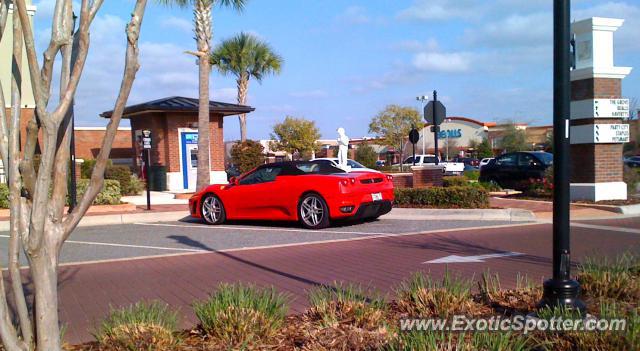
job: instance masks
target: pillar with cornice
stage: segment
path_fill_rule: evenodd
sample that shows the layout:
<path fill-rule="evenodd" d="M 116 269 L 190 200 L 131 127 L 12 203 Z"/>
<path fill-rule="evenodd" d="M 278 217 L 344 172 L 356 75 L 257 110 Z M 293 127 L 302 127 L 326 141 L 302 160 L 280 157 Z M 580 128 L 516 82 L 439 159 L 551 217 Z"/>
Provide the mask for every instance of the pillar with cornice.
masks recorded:
<path fill-rule="evenodd" d="M 576 67 L 571 73 L 571 152 L 571 199 L 596 201 L 627 199 L 627 187 L 623 180 L 623 143 L 629 142 L 629 126 L 623 121 L 629 117 L 629 101 L 622 98 L 621 82 L 631 71 L 632 67 L 615 67 L 613 57 L 613 34 L 625 21 L 620 19 L 594 17 L 573 23 L 572 28 L 576 43 Z"/>

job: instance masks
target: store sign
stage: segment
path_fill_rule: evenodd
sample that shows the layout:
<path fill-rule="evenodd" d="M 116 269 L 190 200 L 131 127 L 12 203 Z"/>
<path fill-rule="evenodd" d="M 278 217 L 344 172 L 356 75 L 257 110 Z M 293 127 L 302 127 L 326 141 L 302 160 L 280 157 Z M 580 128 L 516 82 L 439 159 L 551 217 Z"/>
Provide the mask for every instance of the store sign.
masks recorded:
<path fill-rule="evenodd" d="M 438 138 L 442 139 L 449 138 L 461 138 L 462 136 L 462 130 L 460 129 L 452 129 L 448 130 L 441 130 L 438 135 Z"/>
<path fill-rule="evenodd" d="M 584 125 L 571 127 L 571 144 L 588 144 L 611 143 L 625 143 L 630 141 L 630 129 L 628 124 L 595 124 L 593 125 Z"/>
<path fill-rule="evenodd" d="M 629 118 L 629 99 L 589 99 L 587 100 L 571 101 L 571 119 L 612 118 Z"/>

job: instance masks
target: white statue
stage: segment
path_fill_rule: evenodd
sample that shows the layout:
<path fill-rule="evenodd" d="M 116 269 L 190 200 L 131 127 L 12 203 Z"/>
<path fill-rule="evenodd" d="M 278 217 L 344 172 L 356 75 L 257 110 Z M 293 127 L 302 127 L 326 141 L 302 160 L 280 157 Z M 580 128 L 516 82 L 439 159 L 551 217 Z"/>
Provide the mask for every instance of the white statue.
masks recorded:
<path fill-rule="evenodd" d="M 337 129 L 338 135 L 337 141 L 338 147 L 338 166 L 348 172 L 350 169 L 347 162 L 348 156 L 348 148 L 350 139 L 345 133 L 345 129 L 341 127 Z"/>

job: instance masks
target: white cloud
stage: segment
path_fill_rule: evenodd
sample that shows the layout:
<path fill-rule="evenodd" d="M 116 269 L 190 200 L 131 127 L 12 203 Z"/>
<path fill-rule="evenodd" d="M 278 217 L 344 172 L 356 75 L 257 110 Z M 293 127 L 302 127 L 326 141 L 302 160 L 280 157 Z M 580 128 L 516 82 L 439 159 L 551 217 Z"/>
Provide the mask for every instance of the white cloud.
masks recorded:
<path fill-rule="evenodd" d="M 533 46 L 551 43 L 553 26 L 551 13 L 545 12 L 538 12 L 524 15 L 518 14 L 513 14 L 499 20 L 487 23 L 477 28 L 469 29 L 465 30 L 465 37 L 467 41 L 473 44 L 480 44 L 493 47 L 504 47 Z"/>
<path fill-rule="evenodd" d="M 237 88 L 233 88 L 230 87 L 226 88 L 221 88 L 212 90 L 211 95 L 213 100 L 218 101 L 230 103 L 237 103 Z M 249 98 L 248 96 L 248 100 L 250 100 Z"/>
<path fill-rule="evenodd" d="M 391 46 L 394 49 L 413 52 L 428 51 L 434 51 L 439 50 L 439 46 L 438 41 L 434 38 L 430 38 L 426 41 L 412 40 L 405 40 L 395 44 Z"/>
<path fill-rule="evenodd" d="M 415 55 L 412 62 L 415 68 L 421 71 L 444 72 L 448 73 L 465 72 L 469 70 L 471 63 L 471 54 L 454 52 L 450 53 L 428 52 L 423 52 Z"/>
<path fill-rule="evenodd" d="M 371 19 L 367 12 L 365 8 L 360 6 L 351 6 L 346 8 L 344 12 L 337 16 L 337 20 L 350 24 L 366 24 L 371 22 Z"/>
<path fill-rule="evenodd" d="M 167 28 L 175 29 L 179 30 L 183 32 L 192 33 L 194 26 L 192 22 L 183 18 L 178 17 L 174 16 L 170 16 L 166 17 L 163 17 L 160 21 L 161 26 Z"/>
<path fill-rule="evenodd" d="M 315 90 L 303 91 L 290 92 L 292 93 L 288 94 L 292 97 L 299 98 L 324 98 L 329 96 L 329 95 L 326 91 L 318 89 Z"/>
<path fill-rule="evenodd" d="M 483 12 L 484 2 L 469 0 L 414 0 L 414 3 L 409 7 L 400 11 L 396 14 L 396 18 L 402 20 L 416 20 L 421 21 L 438 20 L 463 19 L 478 18 Z"/>

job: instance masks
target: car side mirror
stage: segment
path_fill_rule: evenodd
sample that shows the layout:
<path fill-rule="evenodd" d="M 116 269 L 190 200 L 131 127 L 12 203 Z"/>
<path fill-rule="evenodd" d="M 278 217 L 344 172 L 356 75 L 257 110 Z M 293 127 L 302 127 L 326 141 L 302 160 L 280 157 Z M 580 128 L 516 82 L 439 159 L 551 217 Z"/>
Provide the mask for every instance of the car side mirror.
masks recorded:
<path fill-rule="evenodd" d="M 229 179 L 229 184 L 234 185 L 238 185 L 238 179 L 234 176 Z"/>

